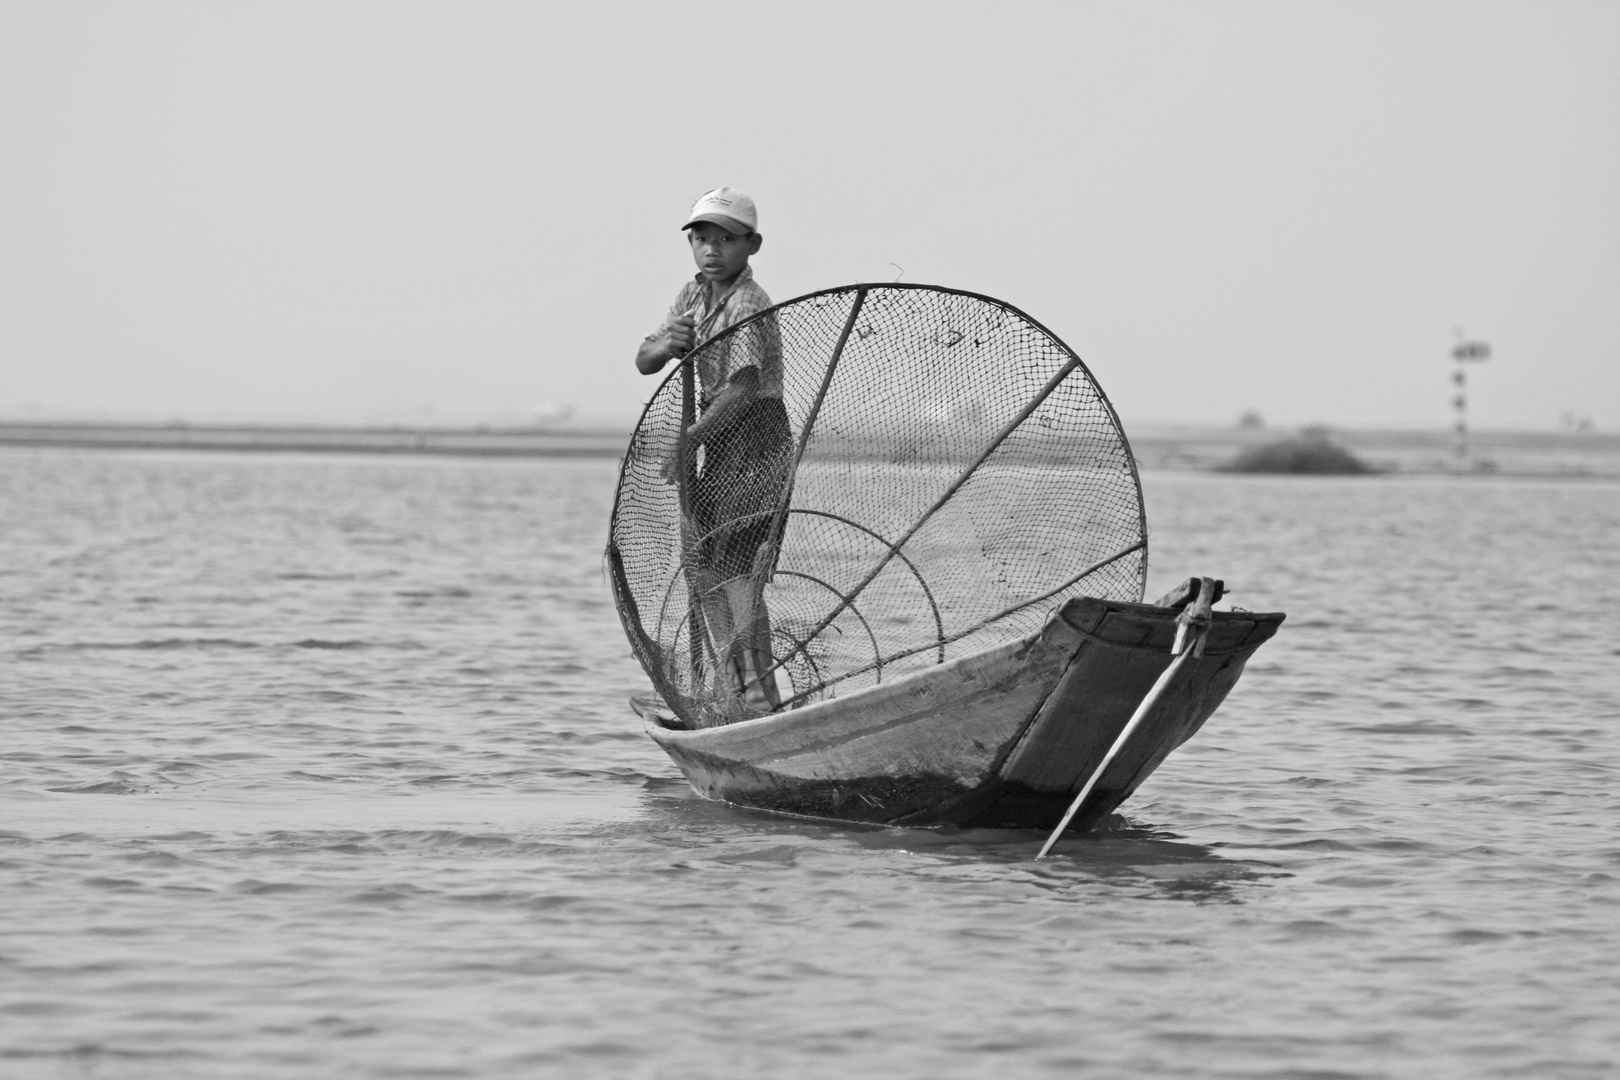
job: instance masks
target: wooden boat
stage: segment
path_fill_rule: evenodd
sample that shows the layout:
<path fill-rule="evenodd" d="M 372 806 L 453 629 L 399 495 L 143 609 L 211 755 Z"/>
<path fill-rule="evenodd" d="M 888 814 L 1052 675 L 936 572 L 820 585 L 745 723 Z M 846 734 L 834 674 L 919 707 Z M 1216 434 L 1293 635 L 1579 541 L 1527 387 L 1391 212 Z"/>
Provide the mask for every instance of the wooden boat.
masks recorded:
<path fill-rule="evenodd" d="M 1063 604 L 1037 634 L 852 695 L 724 726 L 690 730 L 653 699 L 634 701 L 650 737 L 667 752 L 701 795 L 753 808 L 804 816 L 891 825 L 1051 829 L 1059 821 L 1171 663 L 1179 617 L 1195 598 L 1186 585 L 1158 606 L 1080 597 Z M 1278 613 L 1212 612 L 1201 656 L 1192 657 L 1162 689 L 1074 815 L 1073 825 L 1083 829 L 1117 809 L 1173 750 L 1196 732 L 1231 691 L 1251 654 L 1276 632 L 1285 615 Z"/>
<path fill-rule="evenodd" d="M 884 825 L 1037 828 L 1087 826 L 1112 811 L 1219 707 L 1255 650 L 1276 632 L 1283 615 L 1212 611 L 1223 584 L 1192 578 L 1156 604 L 1144 604 L 1148 536 L 1139 475 L 1117 414 L 1078 355 L 1037 322 L 1005 302 L 955 289 L 896 283 L 824 289 L 757 314 L 697 345 L 649 401 L 623 460 L 606 555 L 617 606 L 632 648 L 660 697 L 636 702 L 649 733 L 704 796 L 773 812 Z M 712 393 L 733 365 L 780 368 L 787 435 L 762 425 L 746 463 L 692 439 L 701 380 Z"/>

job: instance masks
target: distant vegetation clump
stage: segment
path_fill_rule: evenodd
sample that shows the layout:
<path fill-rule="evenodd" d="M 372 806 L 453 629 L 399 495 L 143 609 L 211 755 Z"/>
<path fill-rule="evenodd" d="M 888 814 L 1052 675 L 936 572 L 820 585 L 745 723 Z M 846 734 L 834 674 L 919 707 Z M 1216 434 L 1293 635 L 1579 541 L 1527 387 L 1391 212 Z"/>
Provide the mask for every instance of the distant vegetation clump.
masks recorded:
<path fill-rule="evenodd" d="M 1220 467 L 1220 471 L 1245 473 L 1335 475 L 1355 475 L 1372 473 L 1377 471 L 1348 450 L 1329 441 L 1324 433 L 1308 430 L 1304 435 L 1246 449 L 1231 461 Z"/>

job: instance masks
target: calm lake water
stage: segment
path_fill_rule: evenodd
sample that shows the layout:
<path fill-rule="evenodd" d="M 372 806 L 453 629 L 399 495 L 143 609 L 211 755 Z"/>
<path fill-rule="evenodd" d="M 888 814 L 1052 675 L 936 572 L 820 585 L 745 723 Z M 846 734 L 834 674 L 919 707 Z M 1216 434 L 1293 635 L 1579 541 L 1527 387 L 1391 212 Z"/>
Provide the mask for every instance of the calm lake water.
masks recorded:
<path fill-rule="evenodd" d="M 1620 1064 L 1620 484 L 1470 479 L 1307 479 L 1148 474 L 1153 592 L 1192 572 L 1225 577 L 1239 606 L 1290 613 L 1221 711 L 1148 782 L 1107 832 L 1071 838 L 1037 864 L 1038 834 L 859 829 L 781 820 L 696 799 L 624 704 L 647 687 L 615 619 L 600 560 L 615 468 L 609 461 L 487 461 L 5 450 L 0 464 L 0 1076 L 57 1078 L 634 1077 L 1601 1077 Z"/>

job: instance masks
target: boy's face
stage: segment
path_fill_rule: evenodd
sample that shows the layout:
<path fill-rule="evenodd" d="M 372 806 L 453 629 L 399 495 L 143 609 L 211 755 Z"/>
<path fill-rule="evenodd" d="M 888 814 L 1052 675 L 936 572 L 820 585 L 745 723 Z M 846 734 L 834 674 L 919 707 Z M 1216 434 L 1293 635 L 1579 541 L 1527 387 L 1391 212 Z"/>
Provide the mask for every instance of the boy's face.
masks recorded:
<path fill-rule="evenodd" d="M 713 222 L 698 222 L 689 229 L 689 239 L 696 266 L 707 282 L 724 283 L 734 279 L 747 265 L 750 257 L 759 250 L 761 238 L 757 233 L 738 237 Z"/>

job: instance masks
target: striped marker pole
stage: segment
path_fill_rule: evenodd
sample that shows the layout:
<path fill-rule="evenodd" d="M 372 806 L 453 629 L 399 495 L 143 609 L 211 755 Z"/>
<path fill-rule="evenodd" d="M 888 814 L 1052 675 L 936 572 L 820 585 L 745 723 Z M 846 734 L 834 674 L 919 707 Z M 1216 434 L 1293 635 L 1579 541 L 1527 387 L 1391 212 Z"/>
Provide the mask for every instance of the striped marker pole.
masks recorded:
<path fill-rule="evenodd" d="M 1486 342 L 1462 340 L 1459 331 L 1459 340 L 1452 350 L 1452 357 L 1456 365 L 1451 378 L 1455 388 L 1452 403 L 1455 415 L 1454 422 L 1454 452 L 1459 465 L 1465 464 L 1468 458 L 1467 387 L 1466 367 L 1467 363 L 1487 360 L 1490 356 L 1490 347 Z"/>

